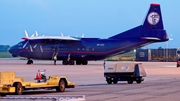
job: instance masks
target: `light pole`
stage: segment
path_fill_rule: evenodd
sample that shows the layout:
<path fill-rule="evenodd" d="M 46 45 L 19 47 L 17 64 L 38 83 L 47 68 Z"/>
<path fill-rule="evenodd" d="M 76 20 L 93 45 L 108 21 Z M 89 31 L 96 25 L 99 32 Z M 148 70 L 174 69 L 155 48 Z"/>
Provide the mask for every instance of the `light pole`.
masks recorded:
<path fill-rule="evenodd" d="M 168 40 L 166 43 L 166 57 L 168 58 L 169 57 L 168 54 Z M 175 39 L 169 38 L 169 40 L 173 40 Z M 174 36 L 172 34 L 169 36 Z"/>

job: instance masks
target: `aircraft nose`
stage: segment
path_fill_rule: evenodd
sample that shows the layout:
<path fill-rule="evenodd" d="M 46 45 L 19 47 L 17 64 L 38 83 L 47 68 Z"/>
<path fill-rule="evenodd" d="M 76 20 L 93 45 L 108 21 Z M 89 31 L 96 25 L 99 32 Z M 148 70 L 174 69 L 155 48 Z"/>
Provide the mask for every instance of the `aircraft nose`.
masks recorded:
<path fill-rule="evenodd" d="M 17 57 L 17 50 L 16 45 L 13 46 L 8 48 L 9 53 L 11 53 L 13 57 Z"/>

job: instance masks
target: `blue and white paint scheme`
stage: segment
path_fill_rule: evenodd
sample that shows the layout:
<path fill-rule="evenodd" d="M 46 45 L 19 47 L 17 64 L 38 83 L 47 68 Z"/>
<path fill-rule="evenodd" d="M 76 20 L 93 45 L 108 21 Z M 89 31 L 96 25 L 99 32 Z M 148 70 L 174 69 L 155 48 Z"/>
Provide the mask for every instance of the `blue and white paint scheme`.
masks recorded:
<path fill-rule="evenodd" d="M 82 65 L 87 65 L 89 60 L 101 60 L 106 58 L 112 56 L 125 53 L 140 47 L 142 47 L 149 44 L 157 42 L 164 42 L 169 40 L 168 36 L 167 35 L 166 30 L 164 30 L 161 12 L 159 4 L 150 4 L 150 8 L 143 24 L 134 28 L 113 36 L 106 39 L 95 38 L 73 37 L 67 36 L 69 37 L 61 36 L 38 36 L 37 31 L 35 37 L 34 34 L 30 37 L 28 37 L 27 33 L 25 30 L 26 38 L 21 38 L 25 40 L 21 42 L 20 42 L 16 45 L 12 46 L 9 50 L 9 51 L 12 55 L 13 56 L 19 56 L 28 58 L 28 64 L 33 62 L 33 61 L 29 59 L 37 59 L 52 60 L 55 54 L 56 55 L 58 60 L 63 60 L 63 64 L 66 65 L 74 65 L 75 60 L 77 65 L 84 64 Z"/>

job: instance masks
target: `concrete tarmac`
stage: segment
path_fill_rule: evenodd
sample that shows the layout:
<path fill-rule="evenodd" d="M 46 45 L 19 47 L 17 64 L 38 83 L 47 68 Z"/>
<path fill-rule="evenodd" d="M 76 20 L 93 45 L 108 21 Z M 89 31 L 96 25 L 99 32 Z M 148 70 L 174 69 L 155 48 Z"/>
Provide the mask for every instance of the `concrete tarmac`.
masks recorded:
<path fill-rule="evenodd" d="M 116 84 L 107 84 L 103 74 L 104 72 L 103 61 L 89 61 L 89 65 L 62 65 L 62 61 L 57 61 L 57 65 L 53 65 L 53 61 L 49 61 L 35 60 L 33 65 L 26 65 L 27 60 L 21 60 L 18 58 L 0 58 L 0 72 L 12 72 L 12 71 L 16 73 L 16 77 L 24 77 L 26 81 L 34 81 L 34 79 L 38 70 L 46 70 L 46 76 L 66 76 L 69 81 L 76 84 L 75 88 L 67 88 L 65 92 L 61 93 L 55 91 L 57 90 L 36 90 L 26 91 L 22 93 L 25 95 L 85 95 L 86 101 L 180 101 L 179 93 L 180 95 L 180 68 L 176 68 L 176 62 L 142 62 L 147 75 L 144 79 L 146 80 L 139 84 L 135 82 L 132 84 L 128 84 L 124 81 L 120 81 Z M 105 64 L 113 64 L 117 63 L 117 61 L 109 61 Z"/>

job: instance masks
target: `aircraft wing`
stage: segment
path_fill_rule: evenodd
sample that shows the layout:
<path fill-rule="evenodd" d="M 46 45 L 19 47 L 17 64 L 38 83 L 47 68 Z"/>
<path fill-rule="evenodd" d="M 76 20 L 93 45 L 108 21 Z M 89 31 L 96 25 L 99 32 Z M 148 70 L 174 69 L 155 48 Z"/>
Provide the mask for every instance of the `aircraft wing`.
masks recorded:
<path fill-rule="evenodd" d="M 69 42 L 74 41 L 81 41 L 79 38 L 69 37 L 62 36 L 64 37 L 58 36 L 37 36 L 39 37 L 35 37 L 21 38 L 23 39 L 27 42 L 32 45 L 39 44 L 40 45 L 44 45 L 57 44 L 58 42 L 65 41 L 71 41 Z"/>

